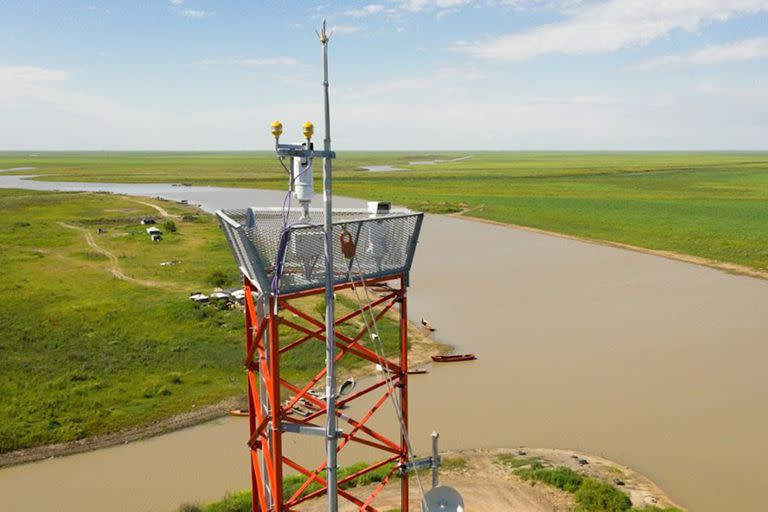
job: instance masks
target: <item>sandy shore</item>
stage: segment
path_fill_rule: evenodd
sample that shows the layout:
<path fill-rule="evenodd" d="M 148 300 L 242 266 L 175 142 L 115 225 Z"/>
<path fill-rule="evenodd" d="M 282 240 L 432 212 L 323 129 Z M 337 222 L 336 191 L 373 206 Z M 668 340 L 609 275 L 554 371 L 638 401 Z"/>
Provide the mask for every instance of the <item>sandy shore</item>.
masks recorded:
<path fill-rule="evenodd" d="M 510 454 L 525 453 L 525 457 L 538 457 L 546 466 L 564 466 L 595 479 L 612 484 L 619 480 L 624 484 L 618 487 L 629 495 L 634 507 L 641 508 L 647 505 L 685 509 L 671 500 L 664 491 L 643 475 L 631 469 L 606 459 L 568 450 L 542 449 L 521 447 L 513 449 L 491 449 L 454 451 L 441 454 L 444 460 L 463 459 L 467 464 L 459 469 L 441 470 L 439 484 L 453 487 L 461 493 L 465 504 L 465 511 L 495 511 L 536 512 L 573 511 L 575 506 L 573 495 L 541 483 L 534 485 L 521 479 L 509 470 L 497 464 L 494 458 L 499 454 Z M 399 485 L 396 483 L 386 486 L 374 504 L 380 511 L 399 507 Z M 420 494 L 417 482 L 412 478 L 410 498 L 412 510 L 420 510 Z M 306 511 L 311 512 L 321 512 L 327 509 L 325 500 L 315 500 Z M 432 488 L 429 474 L 420 476 L 425 492 Z M 352 495 L 363 496 L 373 488 L 351 489 Z M 344 500 L 341 500 L 340 511 L 357 510 Z M 579 464 L 579 460 L 589 461 L 586 465 Z"/>

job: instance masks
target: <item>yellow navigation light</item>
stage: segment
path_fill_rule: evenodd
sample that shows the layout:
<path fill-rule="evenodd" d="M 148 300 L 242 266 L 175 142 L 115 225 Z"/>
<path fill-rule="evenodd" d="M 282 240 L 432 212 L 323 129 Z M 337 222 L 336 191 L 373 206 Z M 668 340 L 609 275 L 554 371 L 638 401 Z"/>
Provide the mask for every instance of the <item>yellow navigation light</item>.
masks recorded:
<path fill-rule="evenodd" d="M 279 138 L 283 131 L 283 126 L 281 122 L 279 121 L 274 121 L 271 125 L 271 132 L 272 134 L 275 138 Z"/>
<path fill-rule="evenodd" d="M 305 122 L 302 128 L 303 134 L 307 140 L 311 139 L 314 132 L 314 127 L 312 123 L 310 122 Z"/>

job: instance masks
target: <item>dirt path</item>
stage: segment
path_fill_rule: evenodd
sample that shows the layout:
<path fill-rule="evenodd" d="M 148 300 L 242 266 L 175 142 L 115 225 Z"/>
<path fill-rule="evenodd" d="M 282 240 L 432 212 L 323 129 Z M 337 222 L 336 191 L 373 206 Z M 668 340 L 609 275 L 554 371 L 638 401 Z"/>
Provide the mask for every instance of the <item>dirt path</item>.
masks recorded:
<path fill-rule="evenodd" d="M 526 226 L 495 221 L 465 215 L 472 212 L 473 208 L 468 208 L 459 212 L 445 215 L 447 216 L 526 231 L 545 235 L 618 248 L 698 265 L 710 267 L 730 273 L 768 280 L 768 272 L 739 264 L 719 261 L 702 257 L 661 250 L 650 249 L 623 243 L 577 236 Z"/>
<path fill-rule="evenodd" d="M 515 475 L 512 471 L 497 464 L 495 459 L 498 454 L 517 454 L 519 449 L 489 449 L 483 450 L 464 450 L 440 454 L 443 460 L 453 462 L 452 468 L 441 470 L 439 483 L 457 489 L 462 495 L 466 510 L 500 512 L 504 511 L 533 512 L 572 511 L 575 507 L 573 495 L 541 483 L 532 485 Z M 525 457 L 536 457 L 547 466 L 563 466 L 603 482 L 612 483 L 618 478 L 625 484 L 618 487 L 629 495 L 633 505 L 638 508 L 648 505 L 683 508 L 676 504 L 655 484 L 640 473 L 606 459 L 572 451 L 548 449 L 534 449 L 524 448 Z M 388 510 L 399 506 L 400 486 L 396 482 L 385 487 L 374 504 L 380 510 Z M 421 495 L 416 480 L 411 478 L 410 502 L 412 510 L 420 510 Z M 314 500 L 307 512 L 320 512 L 326 509 L 325 500 Z M 375 487 L 371 486 L 360 489 L 352 489 L 351 493 L 359 497 L 368 495 Z M 431 488 L 431 478 L 428 473 L 420 476 L 425 492 Z M 358 510 L 344 500 L 340 500 L 340 511 Z M 587 460 L 588 464 L 583 466 L 578 463 L 579 459 Z"/>
<path fill-rule="evenodd" d="M 113 253 L 97 244 L 93 237 L 92 233 L 87 229 L 72 225 L 62 222 L 57 223 L 66 228 L 78 231 L 83 233 L 87 244 L 98 253 L 108 258 L 110 263 L 108 270 L 118 279 L 126 281 L 143 286 L 159 288 L 179 289 L 177 285 L 153 280 L 145 280 L 132 277 L 124 273 L 120 267 L 118 259 Z"/>
<path fill-rule="evenodd" d="M 183 217 L 180 215 L 170 214 L 169 212 L 160 206 L 155 204 L 126 197 L 124 197 L 125 200 L 150 207 L 156 210 L 160 216 L 164 218 L 169 218 L 180 219 Z"/>

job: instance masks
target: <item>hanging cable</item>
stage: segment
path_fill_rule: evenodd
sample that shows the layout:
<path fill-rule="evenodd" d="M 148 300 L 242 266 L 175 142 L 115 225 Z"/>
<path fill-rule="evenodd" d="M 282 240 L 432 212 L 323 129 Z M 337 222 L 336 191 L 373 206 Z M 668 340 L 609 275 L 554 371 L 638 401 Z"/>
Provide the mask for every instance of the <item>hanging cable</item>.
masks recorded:
<path fill-rule="evenodd" d="M 351 265 L 348 274 L 350 283 L 362 313 L 363 320 L 379 362 L 380 371 L 387 385 L 389 396 L 398 419 L 401 435 L 405 442 L 407 451 L 411 459 L 415 459 L 415 453 L 413 449 L 402 412 L 400 397 L 396 393 L 391 374 L 386 366 L 386 357 L 384 344 L 379 333 L 375 313 L 370 305 L 372 302 L 358 260 L 354 258 L 357 265 L 357 273 L 365 293 L 367 303 L 365 307 L 359 295 L 352 274 Z M 422 505 L 426 504 L 424 487 L 417 470 L 415 474 L 421 496 Z M 366 308 L 371 320 L 370 325 L 365 315 Z M 370 330 L 373 325 L 373 332 Z"/>
<path fill-rule="evenodd" d="M 289 176 L 289 187 L 282 204 L 282 212 L 283 223 L 274 266 L 274 271 L 271 285 L 273 294 L 275 295 L 275 315 L 277 311 L 277 298 L 279 294 L 279 283 L 283 268 L 289 235 L 289 228 L 288 224 L 292 202 L 292 193 L 295 182 L 305 173 L 310 169 L 307 167 L 297 175 L 292 177 L 289 169 L 285 165 L 282 158 L 278 156 L 278 160 Z"/>

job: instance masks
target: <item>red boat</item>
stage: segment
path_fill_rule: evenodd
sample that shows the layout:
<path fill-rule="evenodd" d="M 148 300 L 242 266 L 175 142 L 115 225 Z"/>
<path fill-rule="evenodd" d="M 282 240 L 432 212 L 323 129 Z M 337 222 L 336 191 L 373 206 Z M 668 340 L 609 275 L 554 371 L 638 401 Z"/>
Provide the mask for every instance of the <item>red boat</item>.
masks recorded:
<path fill-rule="evenodd" d="M 454 362 L 474 360 L 477 358 L 474 354 L 455 354 L 453 355 L 442 355 L 430 356 L 434 362 Z"/>

